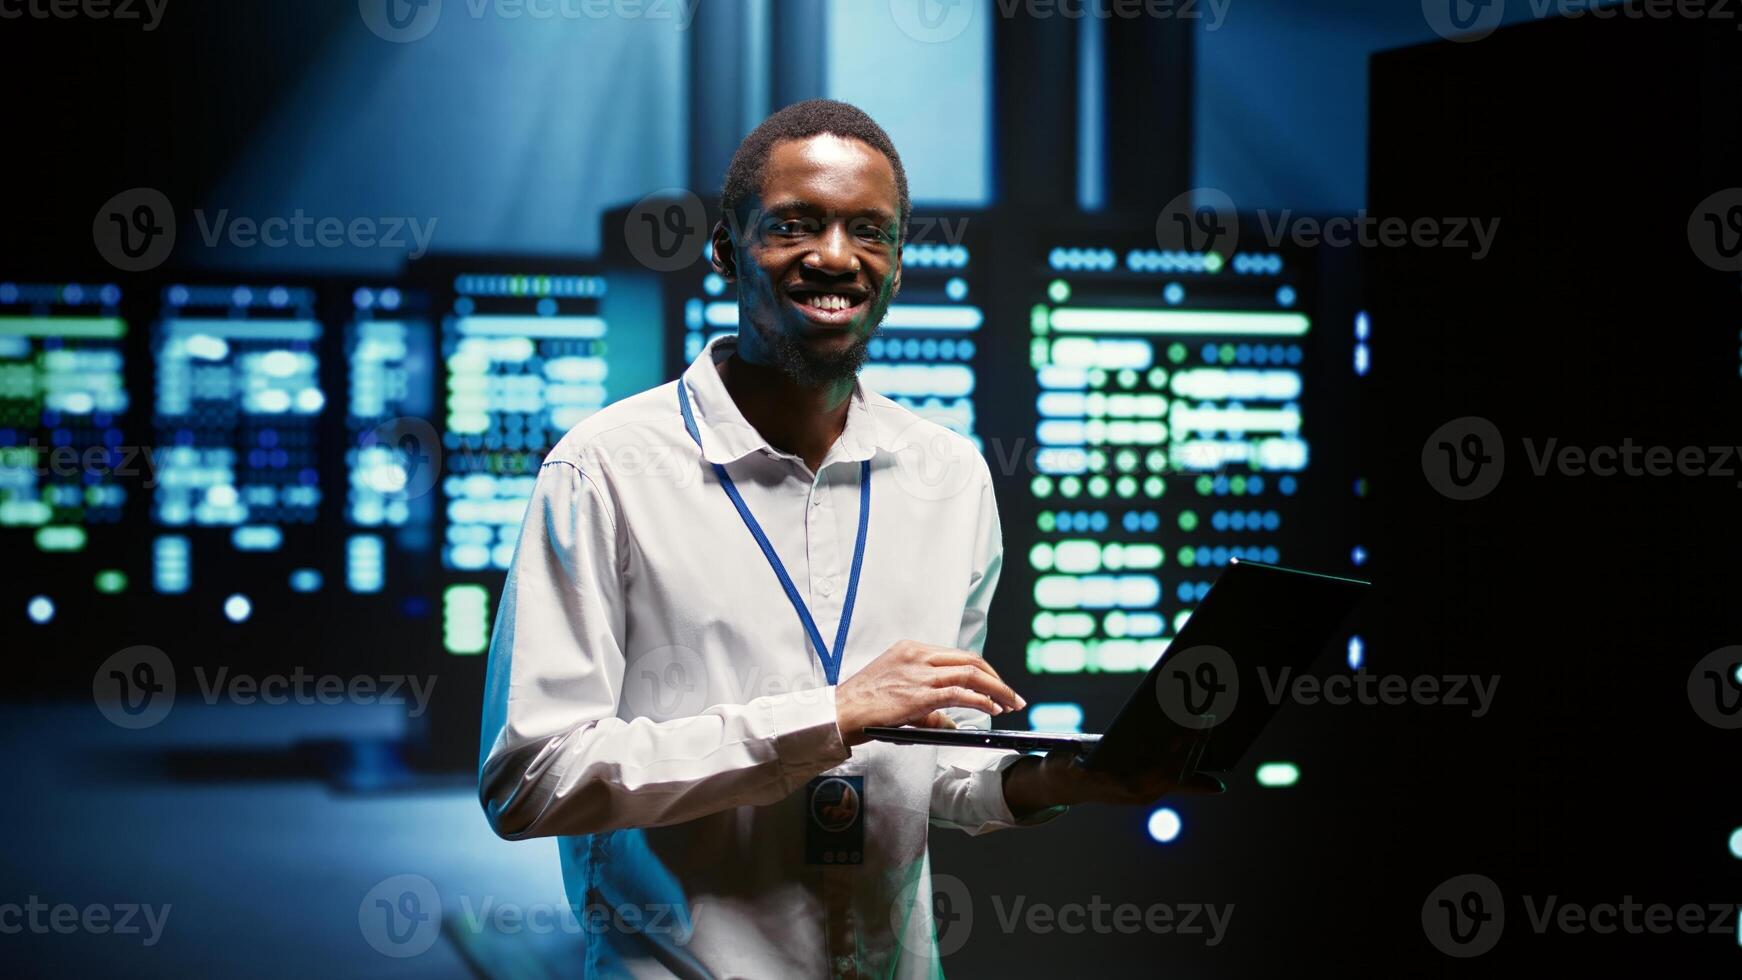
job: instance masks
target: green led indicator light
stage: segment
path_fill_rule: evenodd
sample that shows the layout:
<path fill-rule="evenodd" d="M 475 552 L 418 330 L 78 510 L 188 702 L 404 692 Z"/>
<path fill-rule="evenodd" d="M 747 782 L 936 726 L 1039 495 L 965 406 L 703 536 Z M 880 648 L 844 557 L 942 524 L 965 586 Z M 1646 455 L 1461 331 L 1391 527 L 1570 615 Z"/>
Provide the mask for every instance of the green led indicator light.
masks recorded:
<path fill-rule="evenodd" d="M 1043 475 L 1037 475 L 1031 482 L 1031 491 L 1036 498 L 1046 498 L 1053 492 L 1053 482 L 1050 477 Z"/>
<path fill-rule="evenodd" d="M 94 580 L 95 588 L 102 594 L 119 594 L 125 592 L 128 586 L 128 577 L 123 571 L 112 569 L 106 569 L 96 573 Z"/>
<path fill-rule="evenodd" d="M 1218 273 L 1222 268 L 1224 263 L 1222 258 L 1218 253 L 1212 252 L 1205 255 L 1204 262 L 1204 267 L 1207 272 L 1213 274 Z"/>
<path fill-rule="evenodd" d="M 1047 286 L 1047 295 L 1055 304 L 1063 304 L 1069 300 L 1071 293 L 1071 288 L 1065 280 L 1055 279 Z"/>
<path fill-rule="evenodd" d="M 1056 518 L 1053 512 L 1049 511 L 1043 511 L 1038 514 L 1036 519 L 1037 529 L 1048 534 L 1056 528 Z"/>
<path fill-rule="evenodd" d="M 1029 556 L 1032 568 L 1039 571 L 1048 571 L 1052 569 L 1054 562 L 1054 550 L 1052 544 L 1041 542 L 1035 544 L 1031 549 Z"/>
<path fill-rule="evenodd" d="M 87 541 L 87 533 L 81 525 L 59 525 L 40 527 L 35 536 L 35 543 L 40 550 L 46 552 L 74 552 L 83 550 Z"/>
<path fill-rule="evenodd" d="M 1293 786 L 1299 781 L 1300 772 L 1296 765 L 1286 762 L 1268 762 L 1260 765 L 1256 771 L 1257 780 L 1262 787 L 1277 788 Z"/>
<path fill-rule="evenodd" d="M 1198 526 L 1198 518 L 1194 511 L 1186 510 L 1180 513 L 1178 520 L 1178 524 L 1181 530 L 1191 532 Z"/>

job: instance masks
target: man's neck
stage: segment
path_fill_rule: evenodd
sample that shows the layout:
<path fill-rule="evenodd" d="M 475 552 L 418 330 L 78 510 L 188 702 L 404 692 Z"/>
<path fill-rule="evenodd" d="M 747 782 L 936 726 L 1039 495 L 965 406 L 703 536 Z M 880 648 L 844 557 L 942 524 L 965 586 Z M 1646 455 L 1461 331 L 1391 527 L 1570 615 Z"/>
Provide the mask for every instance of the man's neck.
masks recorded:
<path fill-rule="evenodd" d="M 745 419 L 776 449 L 799 456 L 815 474 L 845 427 L 854 380 L 849 378 L 816 386 L 799 385 L 775 367 L 746 361 L 735 352 L 715 365 L 725 387 Z"/>

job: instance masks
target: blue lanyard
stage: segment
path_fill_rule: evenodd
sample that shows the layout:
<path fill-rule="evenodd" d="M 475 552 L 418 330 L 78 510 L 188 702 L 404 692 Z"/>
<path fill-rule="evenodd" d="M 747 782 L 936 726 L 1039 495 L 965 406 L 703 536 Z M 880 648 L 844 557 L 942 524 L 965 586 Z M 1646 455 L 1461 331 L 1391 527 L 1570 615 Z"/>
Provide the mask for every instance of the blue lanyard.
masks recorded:
<path fill-rule="evenodd" d="M 711 464 L 725 492 L 764 554 L 800 619 L 821 662 L 829 685 L 837 684 L 851 618 L 854 610 L 867 537 L 870 497 L 870 460 L 861 461 L 859 522 L 848 587 L 832 652 L 824 643 L 821 632 L 774 548 L 722 464 Z M 701 442 L 684 383 L 680 378 L 676 384 L 681 414 L 688 433 L 700 448 Z"/>

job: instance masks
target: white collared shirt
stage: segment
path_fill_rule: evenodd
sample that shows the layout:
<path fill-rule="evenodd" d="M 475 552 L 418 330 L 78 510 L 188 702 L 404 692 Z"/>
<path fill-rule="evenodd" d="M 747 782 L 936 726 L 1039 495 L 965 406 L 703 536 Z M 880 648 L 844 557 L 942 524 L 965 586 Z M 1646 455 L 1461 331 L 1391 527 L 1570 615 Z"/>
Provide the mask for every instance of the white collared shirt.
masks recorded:
<path fill-rule="evenodd" d="M 978 833 L 1016 825 L 1003 795 L 1002 773 L 1017 753 L 869 743 L 847 749 L 837 728 L 835 696 L 789 598 L 708 463 L 723 464 L 770 540 L 825 638 L 832 643 L 843 606 L 858 527 L 861 461 L 870 459 L 871 501 L 863 568 L 839 678 L 845 681 L 900 639 L 981 651 L 1004 550 L 988 467 L 971 442 L 856 384 L 843 432 L 813 476 L 802 459 L 773 449 L 742 416 L 714 367 L 737 343 L 730 335 L 714 339 L 678 380 L 627 398 L 591 415 L 554 446 L 541 467 L 503 595 L 491 646 L 482 743 L 481 795 L 493 829 L 508 839 L 559 835 L 568 899 L 588 925 L 587 973 L 617 976 L 933 976 L 936 962 L 927 840 L 928 822 Z M 804 785 L 830 769 L 864 775 L 865 854 L 857 867 L 806 864 Z M 685 384 L 701 439 L 700 452 L 681 420 L 676 385 Z M 984 712 L 953 710 L 959 725 L 988 726 Z"/>

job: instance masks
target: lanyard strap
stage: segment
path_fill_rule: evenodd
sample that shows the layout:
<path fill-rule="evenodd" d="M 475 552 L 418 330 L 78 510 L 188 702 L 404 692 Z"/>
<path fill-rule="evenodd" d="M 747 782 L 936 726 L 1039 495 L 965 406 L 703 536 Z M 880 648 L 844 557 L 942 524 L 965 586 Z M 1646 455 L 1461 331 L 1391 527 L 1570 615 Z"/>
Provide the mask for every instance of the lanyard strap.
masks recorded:
<path fill-rule="evenodd" d="M 863 460 L 860 467 L 860 503 L 858 527 L 848 586 L 832 651 L 824 644 L 821 632 L 774 548 L 723 465 L 711 463 L 722 487 L 765 556 L 797 614 L 821 662 L 829 685 L 837 685 L 851 618 L 854 610 L 867 537 L 870 499 L 870 460 Z M 686 430 L 700 449 L 701 441 L 684 383 L 681 378 L 676 382 L 681 414 Z"/>

